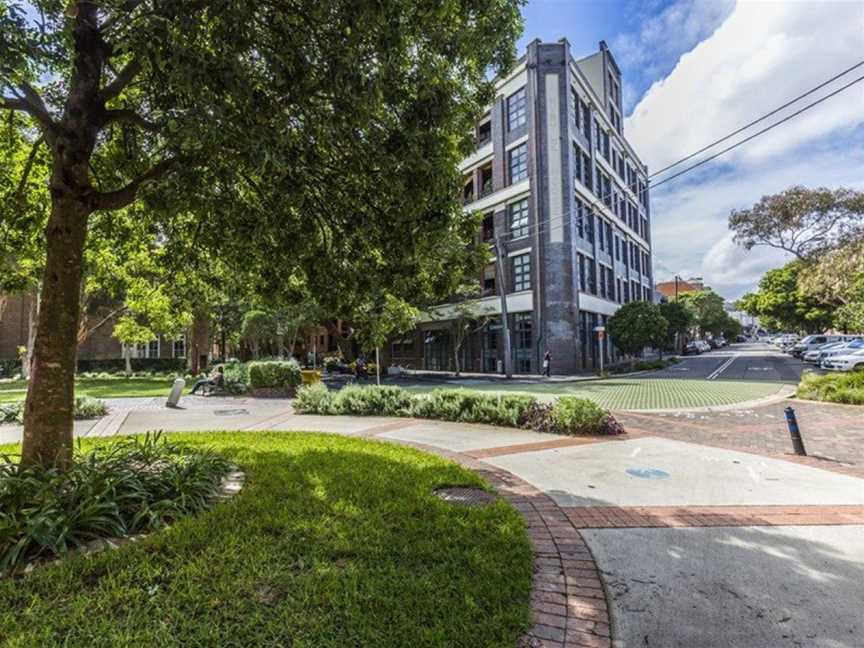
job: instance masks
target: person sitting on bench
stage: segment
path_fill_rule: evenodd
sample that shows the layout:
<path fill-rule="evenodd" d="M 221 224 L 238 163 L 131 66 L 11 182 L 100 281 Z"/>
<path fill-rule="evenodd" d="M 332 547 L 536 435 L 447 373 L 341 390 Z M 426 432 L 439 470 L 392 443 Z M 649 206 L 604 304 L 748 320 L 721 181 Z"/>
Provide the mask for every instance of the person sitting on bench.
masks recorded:
<path fill-rule="evenodd" d="M 190 393 L 192 395 L 196 394 L 197 390 L 206 386 L 215 387 L 221 387 L 224 383 L 224 367 L 221 365 L 217 365 L 207 378 L 196 381 Z"/>

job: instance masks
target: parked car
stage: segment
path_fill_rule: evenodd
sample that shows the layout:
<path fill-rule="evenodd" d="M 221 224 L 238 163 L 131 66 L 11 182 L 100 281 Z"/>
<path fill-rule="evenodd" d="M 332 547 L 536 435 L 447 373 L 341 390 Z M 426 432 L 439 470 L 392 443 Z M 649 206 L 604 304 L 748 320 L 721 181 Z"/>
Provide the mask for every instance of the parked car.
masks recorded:
<path fill-rule="evenodd" d="M 702 349 L 700 345 L 695 341 L 691 341 L 685 345 L 683 351 L 683 355 L 698 355 L 702 353 Z"/>
<path fill-rule="evenodd" d="M 846 355 L 839 355 L 828 358 L 823 362 L 823 368 L 842 372 L 851 371 L 864 370 L 864 348 L 852 351 Z"/>
<path fill-rule="evenodd" d="M 696 342 L 700 347 L 703 353 L 711 350 L 711 346 L 704 340 L 697 340 Z"/>
<path fill-rule="evenodd" d="M 819 362 L 820 366 L 826 360 L 832 357 L 837 356 L 847 355 L 851 353 L 864 348 L 864 340 L 858 338 L 851 341 L 832 345 L 827 345 L 819 351 Z"/>
<path fill-rule="evenodd" d="M 724 336 L 720 336 L 716 338 L 715 338 L 720 348 L 728 346 L 728 343 Z"/>
<path fill-rule="evenodd" d="M 846 341 L 847 336 L 839 335 L 828 335 L 820 334 L 818 335 L 808 335 L 800 341 L 791 346 L 789 352 L 796 357 L 800 357 L 807 352 L 829 343 Z"/>
<path fill-rule="evenodd" d="M 737 335 L 735 339 L 736 344 L 737 343 L 742 343 L 747 342 L 747 337 L 743 335 Z M 768 342 L 767 338 L 763 340 L 759 340 L 762 341 Z"/>
<path fill-rule="evenodd" d="M 801 357 L 805 362 L 819 364 L 823 358 L 823 354 L 835 349 L 841 348 L 845 346 L 846 342 L 831 342 L 833 343 L 824 344 L 803 353 Z"/>
<path fill-rule="evenodd" d="M 720 345 L 719 341 L 715 338 L 711 338 L 706 341 L 711 349 L 715 349 L 720 348 L 721 345 Z"/>

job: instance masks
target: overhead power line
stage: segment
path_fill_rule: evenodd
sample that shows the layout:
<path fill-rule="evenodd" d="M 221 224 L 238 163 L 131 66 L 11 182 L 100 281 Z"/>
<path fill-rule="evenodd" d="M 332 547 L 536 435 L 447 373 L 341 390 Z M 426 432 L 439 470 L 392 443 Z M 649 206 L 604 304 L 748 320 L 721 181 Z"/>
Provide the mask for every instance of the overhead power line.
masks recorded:
<path fill-rule="evenodd" d="M 650 187 L 657 187 L 695 169 L 740 146 L 784 123 L 845 90 L 864 80 L 864 76 L 861 76 L 836 90 L 807 105 L 793 113 L 738 142 L 688 167 L 683 170 L 656 183 L 651 183 Z"/>
<path fill-rule="evenodd" d="M 819 90 L 852 71 L 864 65 L 864 59 L 854 65 L 839 73 L 800 95 L 734 131 L 696 151 L 689 155 L 649 175 L 649 179 L 677 166 L 723 142 L 774 115 Z"/>

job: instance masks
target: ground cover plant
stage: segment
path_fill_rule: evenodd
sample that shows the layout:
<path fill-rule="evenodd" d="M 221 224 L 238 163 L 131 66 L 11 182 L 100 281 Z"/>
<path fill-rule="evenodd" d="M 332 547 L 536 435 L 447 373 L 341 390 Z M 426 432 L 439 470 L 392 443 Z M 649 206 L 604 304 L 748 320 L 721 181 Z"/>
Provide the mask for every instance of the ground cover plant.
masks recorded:
<path fill-rule="evenodd" d="M 76 396 L 74 403 L 74 419 L 86 419 L 97 418 L 106 415 L 108 410 L 104 402 L 87 396 Z M 23 421 L 24 409 L 24 400 L 18 400 L 4 403 L 0 400 L 0 424 L 6 423 L 11 424 L 17 423 L 19 424 Z"/>
<path fill-rule="evenodd" d="M 502 500 L 483 508 L 461 508 L 441 501 L 432 493 L 437 486 L 484 486 L 480 477 L 440 457 L 394 445 L 330 435 L 269 433 L 171 434 L 172 440 L 218 451 L 247 473 L 241 493 L 209 511 L 184 518 L 141 541 L 99 553 L 41 566 L 23 578 L 0 580 L 0 644 L 11 646 L 313 646 L 317 648 L 431 646 L 513 646 L 528 626 L 533 555 L 521 515 Z"/>
<path fill-rule="evenodd" d="M 818 375 L 814 373 L 805 373 L 802 377 L 796 392 L 797 398 L 838 403 L 858 405 L 864 405 L 864 370 L 846 373 L 830 373 L 823 375 Z"/>
<path fill-rule="evenodd" d="M 0 456 L 0 575 L 14 573 L 32 560 L 59 557 L 95 538 L 120 537 L 154 530 L 183 516 L 203 510 L 230 466 L 228 461 L 216 453 L 169 442 L 160 433 L 111 441 L 85 451 L 80 447 L 67 471 L 55 467 L 23 466 L 12 456 Z"/>
<path fill-rule="evenodd" d="M 580 434 L 616 434 L 624 432 L 613 415 L 589 400 L 572 396 L 563 396 L 552 404 L 541 403 L 536 397 L 526 394 L 485 393 L 466 389 L 437 389 L 428 394 L 416 394 L 395 386 L 351 386 L 332 392 L 322 383 L 301 387 L 294 403 L 295 410 L 300 413 L 315 414 L 377 416 L 408 416 L 457 422 L 476 423 L 535 429 L 539 431 L 573 435 Z"/>

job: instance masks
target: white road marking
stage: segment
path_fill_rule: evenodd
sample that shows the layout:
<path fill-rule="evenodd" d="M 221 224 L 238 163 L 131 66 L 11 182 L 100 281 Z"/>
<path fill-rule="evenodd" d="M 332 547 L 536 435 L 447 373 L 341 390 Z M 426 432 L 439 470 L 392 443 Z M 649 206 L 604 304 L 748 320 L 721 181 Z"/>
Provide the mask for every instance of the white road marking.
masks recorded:
<path fill-rule="evenodd" d="M 707 375 L 706 380 L 714 380 L 724 372 L 740 355 L 736 354 L 731 357 L 708 376 Z"/>

